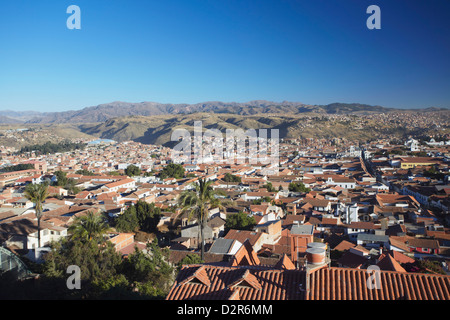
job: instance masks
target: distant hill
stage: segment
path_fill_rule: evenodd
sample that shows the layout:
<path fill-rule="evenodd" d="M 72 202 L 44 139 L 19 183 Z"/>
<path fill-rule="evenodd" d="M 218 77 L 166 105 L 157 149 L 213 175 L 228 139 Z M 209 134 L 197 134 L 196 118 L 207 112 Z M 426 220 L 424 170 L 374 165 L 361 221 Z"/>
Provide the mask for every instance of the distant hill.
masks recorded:
<path fill-rule="evenodd" d="M 105 139 L 112 139 L 120 142 L 132 140 L 146 144 L 158 144 L 172 147 L 175 143 L 171 142 L 171 133 L 178 128 L 185 128 L 193 134 L 194 121 L 201 120 L 203 129 L 218 129 L 224 136 L 227 129 L 279 129 L 279 138 L 323 138 L 327 139 L 340 138 L 356 141 L 365 141 L 373 139 L 374 137 L 391 139 L 395 137 L 404 139 L 410 135 L 425 135 L 438 133 L 443 134 L 449 133 L 450 129 L 446 129 L 425 125 L 421 127 L 404 123 L 399 120 L 388 120 L 381 122 L 376 118 L 350 121 L 347 117 L 342 118 L 332 115 L 308 113 L 298 114 L 262 114 L 244 115 L 225 113 L 193 113 L 189 114 L 121 117 L 108 120 L 102 123 L 84 124 L 78 125 L 78 129 L 83 133 L 92 136 Z"/>
<path fill-rule="evenodd" d="M 430 136 L 434 134 L 444 135 L 450 132 L 450 127 L 447 123 L 450 116 L 450 110 L 435 107 L 408 110 L 388 108 L 357 103 L 334 103 L 326 105 L 309 105 L 297 102 L 284 101 L 280 103 L 262 100 L 257 100 L 244 103 L 231 103 L 215 101 L 193 104 L 166 104 L 151 102 L 134 103 L 116 102 L 85 108 L 77 111 L 53 112 L 40 113 L 32 112 L 0 111 L 0 129 L 34 128 L 40 134 L 36 135 L 25 133 L 18 138 L 0 132 L 0 145 L 16 146 L 20 147 L 41 142 L 72 138 L 99 138 L 116 140 L 120 142 L 131 140 L 147 144 L 174 145 L 171 141 L 171 134 L 175 128 L 185 128 L 192 132 L 195 120 L 202 120 L 203 130 L 212 128 L 220 130 L 224 135 L 227 129 L 279 129 L 280 138 L 323 138 L 327 139 L 342 138 L 355 141 L 367 141 L 375 137 L 390 139 L 394 137 L 403 139 L 409 136 Z M 414 123 L 403 121 L 405 113 L 410 113 L 416 117 Z M 364 115 L 389 114 L 389 116 L 365 117 Z"/>
<path fill-rule="evenodd" d="M 23 123 L 35 117 L 38 117 L 43 115 L 43 113 L 35 111 L 22 111 L 4 110 L 0 110 L 0 124 L 9 123 Z"/>
<path fill-rule="evenodd" d="M 168 115 L 186 114 L 202 112 L 207 113 L 221 114 L 228 113 L 242 115 L 273 114 L 296 114 L 307 113 L 330 114 L 364 114 L 399 111 L 407 111 L 400 109 L 395 109 L 356 103 L 334 103 L 327 105 L 309 105 L 298 102 L 292 102 L 284 101 L 280 103 L 263 100 L 257 100 L 244 103 L 213 101 L 194 104 L 168 104 L 152 102 L 131 103 L 118 101 L 84 108 L 80 110 L 75 110 L 60 112 L 26 112 L 0 111 L 0 123 L 4 118 L 3 123 L 27 123 L 31 124 L 70 123 L 100 123 L 113 118 L 131 116 L 145 116 Z M 437 108 L 429 108 L 418 110 L 408 110 L 412 112 L 423 111 L 423 112 L 441 110 Z"/>
<path fill-rule="evenodd" d="M 11 118 L 7 116 L 0 115 L 0 124 L 14 124 L 23 123 L 24 121 L 17 119 Z"/>

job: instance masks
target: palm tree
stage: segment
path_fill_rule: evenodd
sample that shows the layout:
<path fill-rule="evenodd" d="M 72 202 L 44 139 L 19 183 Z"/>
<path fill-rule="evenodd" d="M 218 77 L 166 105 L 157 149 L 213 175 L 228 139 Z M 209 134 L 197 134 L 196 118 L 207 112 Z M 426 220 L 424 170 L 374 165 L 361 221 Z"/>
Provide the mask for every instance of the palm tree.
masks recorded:
<path fill-rule="evenodd" d="M 110 228 L 106 221 L 103 218 L 101 214 L 95 213 L 92 211 L 88 211 L 86 215 L 75 217 L 73 224 L 69 228 L 69 232 L 72 232 L 72 239 L 78 239 L 86 241 L 97 240 L 102 239 L 104 234 L 108 232 Z"/>
<path fill-rule="evenodd" d="M 204 247 L 205 243 L 204 238 L 204 229 L 208 220 L 209 210 L 217 207 L 221 207 L 219 200 L 216 196 L 216 193 L 211 186 L 214 181 L 207 181 L 204 179 L 200 178 L 197 183 L 193 183 L 194 189 L 192 190 L 186 190 L 181 193 L 178 199 L 178 204 L 181 208 L 182 213 L 187 213 L 189 221 L 194 217 L 198 222 L 200 228 L 201 244 L 201 260 L 204 260 Z"/>
<path fill-rule="evenodd" d="M 48 185 L 44 184 L 29 184 L 25 189 L 24 194 L 26 198 L 34 203 L 35 207 L 35 214 L 37 219 L 38 225 L 38 248 L 40 248 L 40 221 L 42 217 L 43 205 L 42 205 L 45 200 L 49 195 L 48 190 Z"/>

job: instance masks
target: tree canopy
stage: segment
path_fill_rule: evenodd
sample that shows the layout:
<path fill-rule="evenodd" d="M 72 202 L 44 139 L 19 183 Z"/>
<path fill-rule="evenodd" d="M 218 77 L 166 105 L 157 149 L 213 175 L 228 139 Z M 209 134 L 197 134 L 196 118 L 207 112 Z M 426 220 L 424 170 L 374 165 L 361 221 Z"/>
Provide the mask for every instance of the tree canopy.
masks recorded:
<path fill-rule="evenodd" d="M 225 228 L 229 229 L 246 230 L 252 230 L 252 229 L 256 224 L 255 218 L 253 216 L 249 217 L 248 215 L 241 211 L 241 212 L 235 214 L 231 214 L 227 215 L 226 220 Z"/>
<path fill-rule="evenodd" d="M 141 169 L 135 165 L 131 164 L 125 169 L 125 174 L 130 177 L 135 176 L 139 176 L 141 173 Z"/>
<path fill-rule="evenodd" d="M 122 214 L 118 216 L 115 220 L 115 227 L 118 231 L 123 232 L 131 232 L 139 230 L 146 232 L 155 232 L 161 217 L 161 210 L 152 203 L 148 203 L 144 201 L 140 200 L 136 204 L 131 206 Z"/>
<path fill-rule="evenodd" d="M 88 176 L 94 176 L 95 174 L 91 171 L 85 169 L 82 169 L 78 170 L 74 173 L 83 175 Z"/>
<path fill-rule="evenodd" d="M 1 169 L 0 168 L 0 172 L 10 172 L 17 171 L 34 169 L 35 168 L 33 164 L 17 164 L 19 165 L 14 165 L 5 167 Z"/>
<path fill-rule="evenodd" d="M 296 192 L 307 192 L 311 191 L 311 189 L 306 187 L 302 182 L 291 182 L 288 187 L 289 191 Z"/>
<path fill-rule="evenodd" d="M 241 182 L 241 178 L 239 176 L 233 175 L 227 172 L 228 173 L 225 173 L 223 181 L 228 182 L 239 182 L 239 183 Z"/>
<path fill-rule="evenodd" d="M 76 182 L 75 180 L 71 178 L 67 178 L 67 173 L 60 170 L 54 172 L 55 177 L 56 175 L 57 181 L 53 183 L 53 185 L 63 187 L 63 188 L 68 190 L 70 194 L 76 194 L 78 193 L 82 190 L 76 186 Z"/>
<path fill-rule="evenodd" d="M 166 165 L 160 173 L 159 177 L 162 179 L 170 178 L 174 178 L 179 179 L 183 178 L 185 173 L 185 170 L 183 166 L 179 164 L 169 163 L 171 164 Z"/>
<path fill-rule="evenodd" d="M 99 242 L 102 242 L 104 234 L 108 232 L 110 228 L 103 216 L 99 213 L 94 213 L 93 211 L 89 211 L 86 215 L 75 217 L 73 224 L 69 228 L 72 238 L 77 239 L 81 239 L 85 241 L 96 240 Z"/>
<path fill-rule="evenodd" d="M 25 189 L 24 196 L 29 200 L 34 203 L 35 207 L 35 214 L 37 219 L 38 225 L 38 247 L 40 247 L 40 222 L 42 215 L 43 207 L 43 203 L 49 195 L 48 190 L 48 185 L 44 184 L 28 184 Z"/>
<path fill-rule="evenodd" d="M 168 263 L 168 251 L 159 248 L 155 242 L 148 245 L 145 252 L 136 248 L 134 252 L 129 255 L 127 259 L 123 259 L 109 240 L 100 245 L 94 241 L 76 238 L 66 238 L 53 244 L 52 249 L 45 257 L 43 268 L 43 274 L 38 281 L 42 283 L 38 290 L 48 286 L 55 291 L 53 298 L 82 298 L 86 299 L 123 298 L 139 298 L 164 299 L 174 279 L 174 270 Z M 66 270 L 71 264 L 80 267 L 81 285 L 81 290 L 68 290 L 65 282 L 67 277 Z"/>
<path fill-rule="evenodd" d="M 192 184 L 194 188 L 193 190 L 186 190 L 182 192 L 178 198 L 178 203 L 183 213 L 187 213 L 189 219 L 195 218 L 197 220 L 200 227 L 201 247 L 201 259 L 204 260 L 204 229 L 209 217 L 209 210 L 213 208 L 222 207 L 222 206 L 218 198 L 216 197 L 217 193 L 211 186 L 213 182 L 212 180 L 207 181 L 206 179 L 200 178 L 197 183 Z"/>
<path fill-rule="evenodd" d="M 69 141 L 65 141 L 57 143 L 49 142 L 49 141 L 42 144 L 36 144 L 25 146 L 21 148 L 20 153 L 29 152 L 35 151 L 35 152 L 43 154 L 55 153 L 62 152 L 66 152 L 74 150 L 81 150 L 85 148 L 87 144 L 85 143 L 74 143 Z"/>

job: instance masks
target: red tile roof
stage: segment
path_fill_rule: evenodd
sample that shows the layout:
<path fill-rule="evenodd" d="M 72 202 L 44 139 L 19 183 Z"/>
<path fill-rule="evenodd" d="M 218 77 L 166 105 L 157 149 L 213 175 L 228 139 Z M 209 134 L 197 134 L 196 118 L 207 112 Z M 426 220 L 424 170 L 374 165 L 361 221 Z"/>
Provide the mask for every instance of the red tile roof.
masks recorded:
<path fill-rule="evenodd" d="M 392 250 L 391 253 L 392 257 L 398 262 L 402 264 L 405 263 L 413 263 L 416 261 L 412 258 L 411 258 L 400 252 L 395 250 Z"/>
<path fill-rule="evenodd" d="M 382 254 L 378 259 L 377 265 L 381 270 L 394 271 L 402 272 L 406 272 L 406 270 L 401 266 L 399 262 L 398 262 L 388 253 L 386 254 Z"/>
<path fill-rule="evenodd" d="M 275 266 L 275 268 L 280 269 L 293 270 L 297 269 L 296 268 L 294 264 L 285 253 L 282 257 L 279 261 Z"/>
<path fill-rule="evenodd" d="M 369 273 L 365 270 L 345 268 L 330 268 L 326 267 L 314 270 L 307 273 L 302 270 L 284 270 L 271 269 L 259 266 L 245 267 L 230 267 L 206 265 L 186 265 L 181 269 L 174 284 L 165 300 L 188 300 L 192 299 L 221 300 L 332 300 L 396 300 L 400 299 L 413 300 L 450 300 L 450 276 L 400 272 L 392 271 L 379 271 L 379 288 L 370 289 L 367 283 L 376 283 L 374 275 Z"/>
<path fill-rule="evenodd" d="M 206 287 L 210 287 L 211 283 L 208 275 L 206 271 L 206 267 L 204 266 L 199 266 L 198 268 L 188 270 L 193 273 L 191 274 L 190 274 L 181 281 L 180 281 L 179 285 L 182 285 L 192 283 L 200 283 L 206 286 Z"/>
<path fill-rule="evenodd" d="M 249 240 L 251 245 L 254 246 L 261 238 L 263 233 L 261 232 L 250 231 L 246 230 L 242 230 L 230 229 L 224 238 L 227 239 L 232 239 L 237 240 L 242 243 L 243 243 L 247 240 Z"/>
<path fill-rule="evenodd" d="M 304 283 L 305 276 L 304 271 L 292 270 L 282 270 L 268 269 L 261 267 L 242 268 L 214 266 L 206 265 L 202 266 L 203 271 L 210 281 L 210 285 L 203 284 L 196 281 L 189 281 L 193 276 L 193 271 L 197 271 L 199 266 L 186 265 L 182 268 L 174 284 L 165 300 L 195 300 L 199 299 L 214 300 L 226 300 L 230 299 L 249 300 L 296 300 L 303 299 L 304 293 L 300 289 L 299 285 Z"/>
<path fill-rule="evenodd" d="M 360 268 L 367 264 L 368 262 L 367 258 L 351 252 L 350 251 L 346 251 L 337 261 L 340 265 L 345 266 L 351 268 Z"/>
<path fill-rule="evenodd" d="M 367 270 L 363 270 L 346 268 L 321 268 L 321 269 L 311 272 L 309 282 L 309 289 L 306 296 L 306 300 L 395 300 L 399 299 L 414 300 L 450 300 L 450 276 L 413 273 L 406 273 L 391 271 L 379 271 L 380 289 L 369 289 L 367 285 L 367 280 L 371 277 L 369 282 L 375 278 L 373 274 L 369 274 Z"/>
<path fill-rule="evenodd" d="M 261 285 L 256 277 L 251 273 L 249 269 L 246 269 L 243 275 L 235 281 L 228 286 L 230 288 L 243 287 L 248 286 L 253 288 L 257 290 L 261 290 L 262 289 Z"/>
<path fill-rule="evenodd" d="M 238 250 L 233 257 L 231 264 L 233 266 L 238 266 L 259 265 L 260 261 L 251 244 L 249 240 L 245 240 L 243 244 Z"/>
<path fill-rule="evenodd" d="M 346 251 L 356 246 L 355 244 L 345 240 L 343 240 L 333 249 L 335 250 L 342 251 Z"/>

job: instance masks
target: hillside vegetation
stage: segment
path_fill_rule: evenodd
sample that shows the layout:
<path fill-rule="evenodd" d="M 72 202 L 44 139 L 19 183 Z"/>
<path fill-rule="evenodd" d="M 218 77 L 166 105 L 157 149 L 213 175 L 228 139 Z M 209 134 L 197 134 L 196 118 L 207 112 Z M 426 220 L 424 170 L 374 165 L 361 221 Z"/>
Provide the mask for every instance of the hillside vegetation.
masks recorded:
<path fill-rule="evenodd" d="M 283 115 L 277 114 L 249 115 L 199 113 L 184 115 L 166 115 L 147 117 L 142 116 L 124 117 L 109 120 L 100 124 L 90 124 L 80 125 L 80 130 L 84 133 L 101 138 L 122 141 L 132 140 L 147 144 L 159 144 L 171 147 L 171 133 L 178 128 L 184 128 L 193 134 L 194 121 L 202 121 L 203 130 L 210 129 L 218 129 L 225 137 L 226 129 L 278 129 L 280 138 L 327 138 L 331 139 L 337 137 L 361 141 L 369 140 L 375 137 L 405 138 L 410 135 L 445 134 L 450 132 L 449 127 L 445 128 L 434 126 L 419 126 L 406 123 L 401 124 L 387 120 L 383 122 L 376 118 L 364 118 L 359 116 L 345 117 L 336 117 L 313 114 L 289 114 Z"/>

